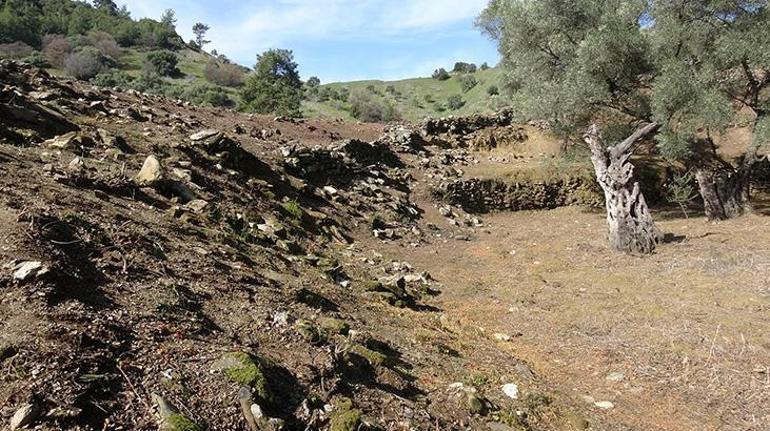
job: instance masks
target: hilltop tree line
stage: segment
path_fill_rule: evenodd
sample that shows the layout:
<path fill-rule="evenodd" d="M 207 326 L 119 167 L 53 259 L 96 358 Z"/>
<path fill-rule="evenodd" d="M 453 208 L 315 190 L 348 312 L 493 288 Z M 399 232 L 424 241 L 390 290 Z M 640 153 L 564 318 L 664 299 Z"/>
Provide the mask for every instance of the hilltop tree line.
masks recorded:
<path fill-rule="evenodd" d="M 651 140 L 662 155 L 686 165 L 695 175 L 708 218 L 716 220 L 738 216 L 749 209 L 749 180 L 760 146 L 770 143 L 770 13 L 767 0 L 645 1 L 641 0 L 492 0 L 477 23 L 498 45 L 507 74 L 507 84 L 520 111 L 531 118 L 549 120 L 554 127 L 568 135 L 583 136 L 590 149 L 597 178 L 605 193 L 611 245 L 616 249 L 633 253 L 652 253 L 661 237 L 633 175 L 631 156 L 638 141 Z M 738 123 L 751 133 L 752 141 L 733 164 L 717 152 L 716 138 Z"/>

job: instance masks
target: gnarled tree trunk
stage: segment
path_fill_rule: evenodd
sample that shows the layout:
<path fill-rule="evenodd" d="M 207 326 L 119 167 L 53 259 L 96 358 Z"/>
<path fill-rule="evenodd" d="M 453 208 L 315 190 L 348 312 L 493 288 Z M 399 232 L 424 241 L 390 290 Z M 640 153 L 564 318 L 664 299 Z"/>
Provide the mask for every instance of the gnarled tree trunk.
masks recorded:
<path fill-rule="evenodd" d="M 757 159 L 758 147 L 752 146 L 739 162 L 736 168 L 719 158 L 714 152 L 712 164 L 702 162 L 695 172 L 695 176 L 699 185 L 700 193 L 704 203 L 705 214 L 709 220 L 725 220 L 741 216 L 747 212 L 751 211 L 750 196 L 750 182 L 752 169 Z"/>
<path fill-rule="evenodd" d="M 593 124 L 585 136 L 585 141 L 589 145 L 592 155 L 591 157 L 597 179 L 605 195 L 610 246 L 616 250 L 633 254 L 652 254 L 661 238 L 660 232 L 655 225 L 638 183 L 633 181 L 633 166 L 629 161 L 632 151 L 632 146 L 639 140 L 658 129 L 658 125 L 653 123 L 638 130 L 627 139 L 613 147 L 607 148 L 603 146 L 601 136 L 597 126 Z"/>

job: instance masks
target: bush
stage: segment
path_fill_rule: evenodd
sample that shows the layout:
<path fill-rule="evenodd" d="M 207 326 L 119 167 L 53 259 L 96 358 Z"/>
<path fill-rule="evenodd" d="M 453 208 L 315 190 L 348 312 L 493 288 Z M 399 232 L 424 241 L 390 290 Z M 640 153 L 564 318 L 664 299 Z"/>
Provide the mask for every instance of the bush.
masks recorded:
<path fill-rule="evenodd" d="M 123 50 L 122 50 L 113 36 L 108 33 L 100 31 L 91 31 L 86 38 L 86 43 L 99 49 L 104 54 L 114 59 L 118 59 L 123 54 Z"/>
<path fill-rule="evenodd" d="M 12 43 L 0 44 L 0 57 L 4 58 L 15 59 L 22 59 L 30 56 L 34 52 L 34 48 L 23 42 L 18 41 Z"/>
<path fill-rule="evenodd" d="M 453 95 L 448 98 L 447 103 L 448 108 L 452 110 L 457 110 L 461 108 L 465 105 L 465 102 L 460 95 Z"/>
<path fill-rule="evenodd" d="M 495 85 L 493 85 L 489 87 L 488 86 L 487 93 L 490 96 L 494 96 L 499 95 L 499 88 Z"/>
<path fill-rule="evenodd" d="M 153 72 L 161 76 L 172 76 L 177 75 L 180 73 L 177 67 L 178 61 L 177 55 L 172 52 L 164 50 L 150 52 L 147 56 L 144 64 L 145 70 Z"/>
<path fill-rule="evenodd" d="M 377 100 L 368 93 L 362 92 L 355 92 L 350 95 L 351 114 L 357 119 L 361 121 L 374 123 L 379 122 L 385 122 L 397 120 L 400 116 L 396 109 L 391 105 Z"/>
<path fill-rule="evenodd" d="M 40 68 L 44 68 L 51 67 L 47 60 L 40 51 L 35 51 L 30 55 L 23 60 L 31 65 Z"/>
<path fill-rule="evenodd" d="M 47 35 L 43 37 L 43 54 L 51 65 L 58 68 L 62 68 L 67 57 L 72 53 L 73 49 L 72 43 L 70 41 L 67 37 L 59 35 Z"/>
<path fill-rule="evenodd" d="M 103 87 L 117 87 L 123 89 L 127 89 L 132 87 L 132 78 L 124 72 L 117 70 L 112 70 L 100 73 L 93 78 L 92 78 L 90 82 L 95 85 Z"/>
<path fill-rule="evenodd" d="M 80 80 L 89 80 L 110 67 L 109 59 L 104 56 L 99 50 L 93 47 L 86 47 L 68 56 L 64 63 L 64 69 L 66 73 Z"/>
<path fill-rule="evenodd" d="M 444 81 L 450 79 L 451 76 L 449 74 L 444 68 L 440 68 L 440 69 L 435 70 L 432 76 L 433 79 L 436 79 L 440 81 Z"/>
<path fill-rule="evenodd" d="M 490 67 L 487 62 L 483 62 L 479 68 L 480 70 L 485 71 L 489 69 Z"/>
<path fill-rule="evenodd" d="M 474 63 L 457 62 L 454 67 L 453 72 L 460 73 L 474 73 L 477 71 L 477 67 Z"/>
<path fill-rule="evenodd" d="M 219 63 L 212 60 L 211 62 L 207 63 L 204 70 L 204 77 L 211 83 L 222 86 L 233 87 L 239 87 L 243 85 L 245 78 L 245 73 L 242 67 L 234 64 Z"/>
<path fill-rule="evenodd" d="M 181 94 L 180 97 L 182 99 L 198 105 L 205 105 L 217 107 L 231 107 L 236 106 L 234 102 L 222 88 L 217 86 L 202 83 L 187 87 Z"/>
<path fill-rule="evenodd" d="M 467 93 L 477 85 L 478 85 L 478 81 L 474 76 L 470 75 L 465 75 L 460 78 L 460 82 L 464 93 Z"/>

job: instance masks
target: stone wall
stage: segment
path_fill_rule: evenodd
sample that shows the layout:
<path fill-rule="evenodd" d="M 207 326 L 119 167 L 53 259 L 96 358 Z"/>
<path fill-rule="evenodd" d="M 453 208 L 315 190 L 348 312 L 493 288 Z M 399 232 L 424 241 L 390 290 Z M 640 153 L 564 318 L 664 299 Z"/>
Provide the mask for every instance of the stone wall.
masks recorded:
<path fill-rule="evenodd" d="M 554 180 L 547 182 L 529 182 L 500 179 L 486 179 L 474 178 L 442 183 L 434 191 L 435 197 L 448 204 L 458 206 L 471 213 L 486 213 L 494 211 L 512 211 L 546 209 L 551 209 L 564 206 L 576 205 L 599 206 L 603 205 L 603 195 L 595 181 L 589 178 L 574 177 Z"/>

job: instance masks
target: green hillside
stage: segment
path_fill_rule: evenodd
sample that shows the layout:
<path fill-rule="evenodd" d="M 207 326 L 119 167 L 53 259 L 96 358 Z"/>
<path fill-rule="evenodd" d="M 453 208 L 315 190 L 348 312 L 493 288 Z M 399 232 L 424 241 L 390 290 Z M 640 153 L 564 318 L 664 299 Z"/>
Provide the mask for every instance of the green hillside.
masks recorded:
<path fill-rule="evenodd" d="M 308 117 L 340 118 L 350 120 L 356 119 L 351 111 L 350 96 L 346 100 L 345 95 L 363 94 L 383 106 L 392 107 L 400 118 L 411 121 L 418 121 L 427 117 L 431 117 L 494 112 L 505 106 L 505 99 L 499 96 L 489 95 L 488 90 L 492 85 L 501 88 L 502 70 L 494 68 L 467 74 L 452 74 L 450 79 L 443 81 L 431 78 L 419 78 L 396 81 L 360 81 L 344 83 L 334 83 L 320 86 L 319 94 L 329 89 L 341 96 L 337 99 L 333 98 L 326 100 L 318 96 L 310 96 L 303 104 L 303 114 Z M 460 95 L 464 104 L 460 109 L 450 109 L 448 101 L 452 95 Z M 479 82 L 468 91 L 464 92 L 462 84 L 463 77 L 473 77 Z"/>

